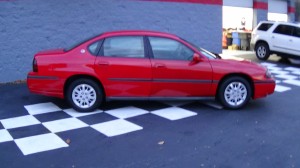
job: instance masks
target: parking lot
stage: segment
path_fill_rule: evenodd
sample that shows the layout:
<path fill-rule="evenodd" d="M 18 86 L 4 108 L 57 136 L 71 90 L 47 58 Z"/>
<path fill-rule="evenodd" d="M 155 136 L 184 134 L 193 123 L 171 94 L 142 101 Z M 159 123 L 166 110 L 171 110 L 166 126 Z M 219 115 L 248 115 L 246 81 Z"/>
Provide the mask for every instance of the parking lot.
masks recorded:
<path fill-rule="evenodd" d="M 252 101 L 244 108 L 240 110 L 227 110 L 213 101 L 147 101 L 109 102 L 103 107 L 92 113 L 79 113 L 70 108 L 64 100 L 30 94 L 25 84 L 14 84 L 0 85 L 0 107 L 0 162 L 3 167 L 134 167 L 206 167 L 210 168 L 243 167 L 270 167 L 274 168 L 291 167 L 300 167 L 300 145 L 300 120 L 300 108 L 298 98 L 300 91 L 300 65 L 282 63 L 276 57 L 260 64 L 267 66 L 276 79 L 276 86 L 275 93 L 265 98 Z M 252 53 L 239 56 L 258 61 Z"/>

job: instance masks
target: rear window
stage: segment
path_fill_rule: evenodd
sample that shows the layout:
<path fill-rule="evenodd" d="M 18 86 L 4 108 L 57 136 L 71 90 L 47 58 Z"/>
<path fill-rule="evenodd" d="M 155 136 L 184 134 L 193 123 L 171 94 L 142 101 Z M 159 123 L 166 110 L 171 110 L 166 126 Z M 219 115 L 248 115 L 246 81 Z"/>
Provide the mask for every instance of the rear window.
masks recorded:
<path fill-rule="evenodd" d="M 267 31 L 273 24 L 274 23 L 263 23 L 256 29 L 262 31 Z"/>

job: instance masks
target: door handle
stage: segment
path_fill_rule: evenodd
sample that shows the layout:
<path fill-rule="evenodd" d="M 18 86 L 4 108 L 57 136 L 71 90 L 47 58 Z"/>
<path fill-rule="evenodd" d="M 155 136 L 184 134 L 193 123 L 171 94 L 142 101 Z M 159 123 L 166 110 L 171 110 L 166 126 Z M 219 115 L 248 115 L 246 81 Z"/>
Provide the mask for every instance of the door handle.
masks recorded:
<path fill-rule="evenodd" d="M 155 64 L 155 68 L 162 68 L 167 67 L 163 64 Z"/>
<path fill-rule="evenodd" d="M 109 64 L 109 62 L 98 62 L 98 65 L 103 66 L 108 66 Z"/>

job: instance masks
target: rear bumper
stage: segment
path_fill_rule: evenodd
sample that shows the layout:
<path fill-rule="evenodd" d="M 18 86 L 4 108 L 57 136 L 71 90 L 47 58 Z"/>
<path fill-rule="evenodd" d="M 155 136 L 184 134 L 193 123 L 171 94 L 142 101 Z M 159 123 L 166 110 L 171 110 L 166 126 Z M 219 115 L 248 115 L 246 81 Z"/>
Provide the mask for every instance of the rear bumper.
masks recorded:
<path fill-rule="evenodd" d="M 267 81 L 255 82 L 254 85 L 255 88 L 254 89 L 253 99 L 255 99 L 265 97 L 269 95 L 274 93 L 275 89 L 275 87 L 276 85 L 274 80 L 269 80 Z"/>
<path fill-rule="evenodd" d="M 28 88 L 31 93 L 39 94 L 43 95 L 56 97 L 60 98 L 64 98 L 63 89 L 63 83 L 58 77 L 50 76 L 42 76 L 38 75 L 33 72 L 30 72 L 27 76 L 27 84 Z"/>

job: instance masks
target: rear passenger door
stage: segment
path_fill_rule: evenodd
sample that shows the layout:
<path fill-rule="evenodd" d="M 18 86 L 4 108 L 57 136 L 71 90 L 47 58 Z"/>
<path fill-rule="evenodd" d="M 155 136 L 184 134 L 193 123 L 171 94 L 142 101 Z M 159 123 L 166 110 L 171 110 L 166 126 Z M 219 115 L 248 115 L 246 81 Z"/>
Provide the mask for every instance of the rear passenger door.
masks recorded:
<path fill-rule="evenodd" d="M 294 27 L 293 33 L 292 37 L 293 36 L 291 39 L 291 44 L 290 42 L 291 46 L 291 49 L 294 53 L 295 55 L 300 56 L 300 27 Z"/>
<path fill-rule="evenodd" d="M 272 40 L 272 44 L 271 44 L 274 51 L 286 53 L 294 54 L 293 47 L 293 39 L 294 37 L 292 36 L 294 27 L 289 25 L 287 25 L 279 24 L 274 30 L 272 36 L 271 35 Z"/>
<path fill-rule="evenodd" d="M 107 37 L 103 42 L 99 55 L 96 59 L 95 64 L 95 70 L 102 83 L 105 88 L 106 96 L 110 98 L 117 97 L 145 97 L 149 96 L 151 84 L 151 66 L 150 61 L 146 54 L 144 46 L 144 36 L 114 36 L 112 37 Z"/>

